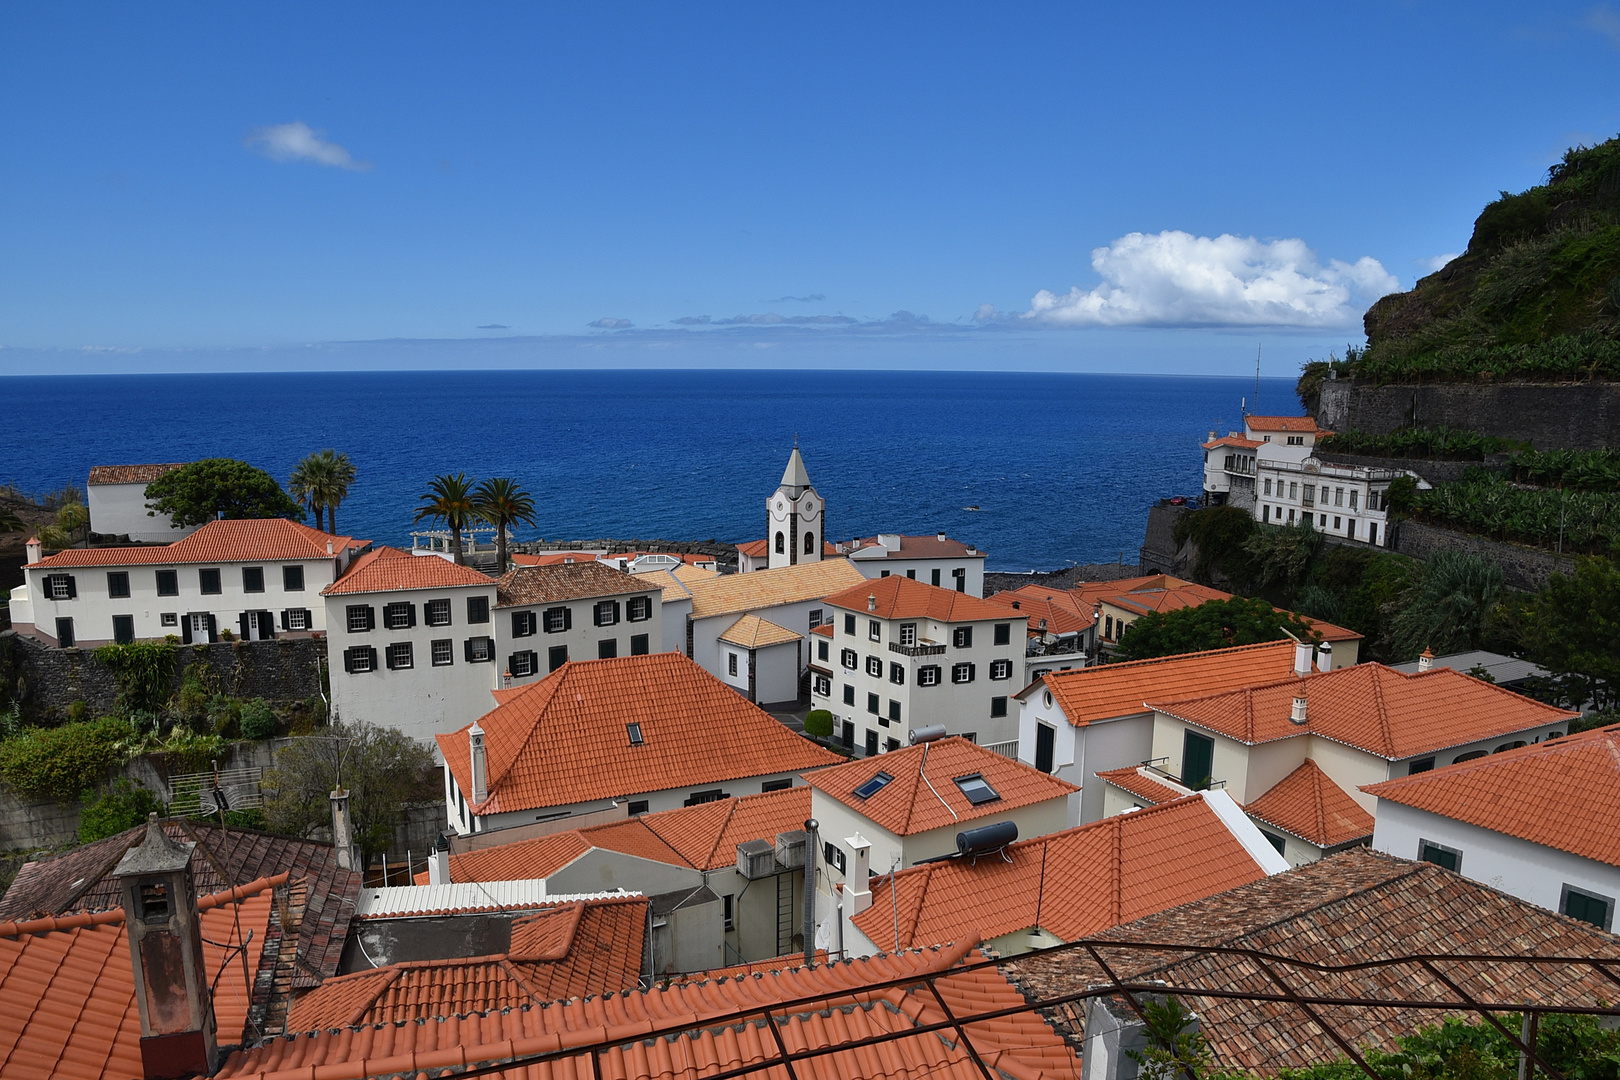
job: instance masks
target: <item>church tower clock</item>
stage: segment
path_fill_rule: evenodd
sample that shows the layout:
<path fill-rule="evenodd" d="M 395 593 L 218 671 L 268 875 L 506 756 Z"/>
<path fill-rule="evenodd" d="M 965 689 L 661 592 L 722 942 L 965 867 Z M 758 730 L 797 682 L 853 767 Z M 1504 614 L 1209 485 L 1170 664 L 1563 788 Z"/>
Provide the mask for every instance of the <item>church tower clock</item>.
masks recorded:
<path fill-rule="evenodd" d="M 767 501 L 768 519 L 768 569 L 821 561 L 825 538 L 823 501 L 811 483 L 798 448 L 794 447 L 778 489 Z"/>

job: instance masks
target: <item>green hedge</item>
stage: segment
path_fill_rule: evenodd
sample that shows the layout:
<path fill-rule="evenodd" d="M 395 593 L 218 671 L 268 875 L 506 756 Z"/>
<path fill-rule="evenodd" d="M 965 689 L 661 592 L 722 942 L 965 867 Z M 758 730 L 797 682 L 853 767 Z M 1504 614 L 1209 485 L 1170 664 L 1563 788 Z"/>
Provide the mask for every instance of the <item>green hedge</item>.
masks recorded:
<path fill-rule="evenodd" d="M 1561 542 L 1564 553 L 1607 554 L 1620 542 L 1620 493 L 1518 487 L 1487 471 L 1472 468 L 1462 481 L 1440 485 L 1414 495 L 1411 508 L 1413 518 L 1479 535 L 1550 549 L 1557 548 Z"/>
<path fill-rule="evenodd" d="M 94 720 L 69 723 L 56 728 L 29 728 L 0 742 L 0 781 L 17 794 L 26 798 L 45 798 L 70 801 L 100 784 L 108 772 L 124 760 L 124 745 L 134 732 L 127 722 L 112 716 Z"/>
<path fill-rule="evenodd" d="M 1615 492 L 1620 490 L 1620 450 L 1609 448 L 1595 451 L 1527 451 L 1515 454 L 1508 461 L 1509 476 L 1518 481 L 1543 486 L 1582 490 Z"/>
<path fill-rule="evenodd" d="M 1511 447 L 1506 440 L 1477 433 L 1438 426 L 1433 428 L 1409 428 L 1385 434 L 1351 431 L 1326 436 L 1318 443 L 1322 450 L 1351 454 L 1464 461 L 1482 461 L 1486 455 L 1503 452 Z"/>

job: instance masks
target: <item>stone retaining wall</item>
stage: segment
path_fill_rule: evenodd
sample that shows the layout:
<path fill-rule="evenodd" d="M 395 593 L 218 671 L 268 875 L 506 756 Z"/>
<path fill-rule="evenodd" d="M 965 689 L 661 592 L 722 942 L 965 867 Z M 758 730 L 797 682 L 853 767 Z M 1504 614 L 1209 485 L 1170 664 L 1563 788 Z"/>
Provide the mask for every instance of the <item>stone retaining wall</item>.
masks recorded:
<path fill-rule="evenodd" d="M 1330 380 L 1323 383 L 1316 420 L 1324 427 L 1338 431 L 1356 430 L 1383 435 L 1410 426 L 1441 426 L 1529 442 L 1538 450 L 1599 449 L 1620 444 L 1620 385 L 1609 383 L 1548 384 L 1508 383 L 1501 384 L 1361 385 L 1354 380 Z"/>
<path fill-rule="evenodd" d="M 1496 564 L 1502 569 L 1505 582 L 1510 588 L 1535 593 L 1545 587 L 1552 573 L 1572 574 L 1575 566 L 1573 558 L 1541 550 L 1469 535 L 1409 520 L 1401 522 L 1397 528 L 1395 550 L 1416 559 L 1427 560 L 1442 551 L 1460 551 L 1478 555 Z"/>
<path fill-rule="evenodd" d="M 1354 454 L 1318 450 L 1315 455 L 1323 461 L 1347 465 L 1415 472 L 1431 484 L 1447 483 L 1461 481 L 1468 469 L 1481 467 L 1500 471 L 1508 455 L 1489 455 L 1484 462 L 1455 461 Z"/>

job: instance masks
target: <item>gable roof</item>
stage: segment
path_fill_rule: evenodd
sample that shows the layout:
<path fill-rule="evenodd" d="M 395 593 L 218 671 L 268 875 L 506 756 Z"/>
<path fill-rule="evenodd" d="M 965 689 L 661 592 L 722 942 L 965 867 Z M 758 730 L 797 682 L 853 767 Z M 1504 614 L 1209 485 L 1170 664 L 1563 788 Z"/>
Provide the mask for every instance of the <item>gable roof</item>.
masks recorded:
<path fill-rule="evenodd" d="M 1081 789 L 1077 786 L 979 746 L 956 735 L 805 773 L 807 784 L 896 835 L 905 836 L 997 814 L 1052 799 L 1062 798 Z M 952 780 L 980 775 L 1000 797 L 974 806 Z M 893 778 L 864 800 L 854 792 L 881 772 Z"/>
<path fill-rule="evenodd" d="M 825 601 L 833 606 L 883 619 L 919 618 L 948 622 L 1008 619 L 1009 613 L 1005 607 L 965 593 L 933 585 L 901 575 L 865 580 L 825 597 Z"/>
<path fill-rule="evenodd" d="M 693 618 L 706 618 L 729 614 L 734 614 L 820 599 L 866 580 L 859 570 L 842 557 L 817 562 L 737 574 L 722 575 L 705 580 L 687 582 L 693 598 Z"/>
<path fill-rule="evenodd" d="M 1249 430 L 1268 432 L 1291 432 L 1324 433 L 1318 427 L 1314 418 L 1309 416 L 1244 416 L 1245 424 Z"/>
<path fill-rule="evenodd" d="M 487 755 L 488 799 L 472 809 L 482 815 L 553 806 L 808 769 L 841 759 L 793 732 L 680 653 L 664 653 L 567 663 L 481 717 Z M 468 726 L 436 737 L 445 761 L 463 792 L 472 791 Z M 633 746 L 626 725 L 640 724 L 641 743 Z"/>
<path fill-rule="evenodd" d="M 168 473 L 185 466 L 188 463 L 165 463 L 163 464 L 103 465 L 94 466 L 89 470 L 87 485 L 92 486 L 142 483 L 147 485 Z"/>
<path fill-rule="evenodd" d="M 512 922 L 509 951 L 501 955 L 396 963 L 331 979 L 293 1003 L 287 1019 L 288 1031 L 311 1031 L 362 1025 L 389 1024 L 497 1010 L 622 990 L 636 985 L 641 972 L 648 901 L 644 896 L 626 896 L 547 904 L 539 913 Z"/>
<path fill-rule="evenodd" d="M 1364 786 L 1362 790 L 1379 798 L 1473 824 L 1479 827 L 1620 867 L 1620 833 L 1613 824 L 1620 819 L 1620 726 L 1610 726 L 1409 776 Z"/>
<path fill-rule="evenodd" d="M 497 578 L 497 607 L 522 606 L 637 593 L 660 591 L 661 585 L 592 560 L 583 562 L 537 566 L 517 566 Z"/>
<path fill-rule="evenodd" d="M 877 946 L 886 950 L 979 937 L 986 940 L 1037 926 L 1066 941 L 1087 936 L 1120 923 L 1258 880 L 1266 873 L 1200 795 L 1015 843 L 1004 850 L 1006 858 L 958 859 L 921 864 L 872 881 L 872 905 L 851 920 Z M 896 911 L 899 923 L 899 942 L 895 942 Z"/>
<path fill-rule="evenodd" d="M 763 648 L 802 640 L 801 634 L 750 614 L 741 617 L 719 636 L 719 640 L 748 649 Z"/>
<path fill-rule="evenodd" d="M 1230 434 L 1201 444 L 1201 448 L 1208 450 L 1223 446 L 1229 446 L 1241 449 L 1254 449 L 1266 444 L 1259 440 L 1249 439 L 1237 434 Z"/>
<path fill-rule="evenodd" d="M 997 592 L 985 598 L 987 603 L 1000 605 L 1026 617 L 1028 632 L 1032 634 L 1041 632 L 1044 621 L 1046 634 L 1076 633 L 1087 630 L 1094 622 L 1091 606 L 1082 607 L 1074 595 L 1066 591 L 1051 591 L 1035 585 L 1025 585 L 1016 590 Z"/>
<path fill-rule="evenodd" d="M 382 545 L 353 560 L 336 582 L 321 591 L 324 596 L 495 585 L 494 579 L 474 569 L 434 555 L 418 556 L 397 548 Z"/>
<path fill-rule="evenodd" d="M 370 541 L 335 536 L 284 518 L 211 520 L 186 537 L 166 545 L 155 546 L 67 549 L 28 565 L 33 568 L 52 569 L 61 567 L 295 561 L 325 560 L 368 545 Z M 332 552 L 326 550 L 330 541 Z"/>
<path fill-rule="evenodd" d="M 1128 766 L 1117 769 L 1098 772 L 1094 774 L 1100 779 L 1129 793 L 1134 797 L 1144 800 L 1149 806 L 1170 802 L 1186 796 L 1188 792 L 1173 787 L 1164 779 L 1154 776 L 1143 766 Z"/>
<path fill-rule="evenodd" d="M 1564 723 L 1576 715 L 1444 667 L 1420 674 L 1404 675 L 1382 664 L 1368 663 L 1215 694 L 1177 700 L 1166 697 L 1151 701 L 1155 710 L 1250 745 L 1309 734 L 1336 741 L 1392 761 L 1445 748 L 1524 731 L 1543 725 Z M 1295 695 L 1307 698 L 1307 724 L 1297 726 L 1289 720 Z"/>
<path fill-rule="evenodd" d="M 162 821 L 163 832 L 173 841 L 196 843 L 190 867 L 199 897 L 287 872 L 308 886 L 307 905 L 299 922 L 294 988 L 311 986 L 336 972 L 362 880 L 360 872 L 340 868 L 332 844 L 184 819 Z M 26 863 L 0 900 L 0 920 L 21 920 L 116 908 L 122 903 L 117 883 L 110 875 L 123 855 L 145 837 L 144 824 L 54 857 Z"/>
<path fill-rule="evenodd" d="M 1371 837 L 1375 819 L 1311 759 L 1307 759 L 1285 778 L 1243 808 L 1249 815 L 1321 848 L 1327 848 Z"/>
<path fill-rule="evenodd" d="M 1099 594 L 1100 601 L 1136 615 L 1173 611 L 1202 605 L 1206 602 L 1232 600 L 1233 594 L 1191 582 L 1182 581 L 1165 575 L 1162 581 L 1146 583 L 1131 589 Z"/>
<path fill-rule="evenodd" d="M 1184 695 L 1274 682 L 1293 672 L 1294 642 L 1284 639 L 1279 641 L 1047 673 L 1042 679 L 1019 693 L 1022 699 L 1044 687 L 1050 690 L 1069 722 L 1077 726 L 1152 711 L 1145 702 L 1155 695 L 1167 700 Z"/>

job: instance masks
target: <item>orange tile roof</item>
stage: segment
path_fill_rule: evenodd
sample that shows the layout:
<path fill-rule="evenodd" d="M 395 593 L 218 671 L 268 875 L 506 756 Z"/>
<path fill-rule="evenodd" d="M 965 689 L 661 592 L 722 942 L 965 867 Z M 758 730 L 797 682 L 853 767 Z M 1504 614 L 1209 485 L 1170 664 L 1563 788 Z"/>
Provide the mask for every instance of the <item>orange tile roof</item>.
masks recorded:
<path fill-rule="evenodd" d="M 490 881 L 513 881 L 547 878 L 593 849 L 601 849 L 672 865 L 688 865 L 682 854 L 644 825 L 638 817 L 450 855 L 450 877 L 453 882 Z M 417 884 L 427 884 L 427 874 L 418 874 Z"/>
<path fill-rule="evenodd" d="M 1306 416 L 1245 416 L 1245 423 L 1250 430 L 1273 432 L 1320 432 L 1313 417 Z"/>
<path fill-rule="evenodd" d="M 825 623 L 808 631 L 814 635 L 818 635 L 831 638 L 834 634 L 832 623 Z"/>
<path fill-rule="evenodd" d="M 518 1007 L 622 990 L 636 986 L 641 972 L 648 901 L 642 896 L 588 900 L 552 905 L 538 914 L 512 922 L 509 952 L 502 955 L 399 963 L 330 979 L 295 1002 L 288 1015 L 287 1030 L 303 1032 L 361 1025 L 390 1024 Z"/>
<path fill-rule="evenodd" d="M 1254 449 L 1266 444 L 1259 440 L 1253 440 L 1235 434 L 1221 437 L 1201 444 L 1202 449 L 1212 449 L 1223 446 L 1245 449 Z"/>
<path fill-rule="evenodd" d="M 662 591 L 659 585 L 592 560 L 580 563 L 539 566 L 518 566 L 508 571 L 497 580 L 497 607 L 510 607 L 656 591 Z"/>
<path fill-rule="evenodd" d="M 1374 828 L 1374 818 L 1308 757 L 1300 766 L 1244 808 L 1248 814 L 1319 847 L 1327 848 L 1370 837 Z"/>
<path fill-rule="evenodd" d="M 172 471 L 184 467 L 185 463 L 168 463 L 164 464 L 151 464 L 100 466 L 93 466 L 89 471 L 87 484 L 91 486 L 120 484 L 149 483 Z"/>
<path fill-rule="evenodd" d="M 0 924 L 0 1027 L 0 1076 L 59 1077 L 65 1080 L 122 1080 L 142 1076 L 141 1031 L 123 910 Z M 244 1042 L 252 991 L 235 950 L 250 935 L 247 971 L 257 973 L 273 912 L 273 889 L 288 879 L 283 876 L 262 880 L 198 900 L 205 965 L 211 980 L 218 1041 L 223 1045 Z"/>
<path fill-rule="evenodd" d="M 860 538 L 858 547 L 852 542 L 834 544 L 839 554 L 851 554 L 859 552 L 867 556 L 874 556 L 881 551 L 886 558 L 899 559 L 956 558 L 985 558 L 987 553 L 971 545 L 948 538 L 940 539 L 938 533 L 914 536 L 901 535 L 898 549 L 889 549 L 881 545 L 878 536 Z"/>
<path fill-rule="evenodd" d="M 1231 600 L 1234 594 L 1189 582 L 1176 582 L 1167 578 L 1164 585 L 1151 585 L 1099 596 L 1102 602 L 1138 615 L 1159 612 L 1167 612 L 1201 605 L 1208 602 Z"/>
<path fill-rule="evenodd" d="M 488 768 L 488 799 L 473 809 L 479 815 L 525 810 L 808 769 L 842 759 L 793 732 L 680 653 L 669 653 L 569 662 L 482 717 Z M 463 793 L 472 791 L 468 727 L 436 737 L 442 753 Z M 628 723 L 640 724 L 642 744 L 632 746 L 627 730 Z"/>
<path fill-rule="evenodd" d="M 1212 690 L 1224 690 L 1273 682 L 1292 673 L 1294 643 L 1286 640 L 1049 673 L 1018 695 L 1023 698 L 1043 686 L 1051 691 L 1070 723 L 1077 726 L 1151 711 L 1143 702 L 1155 696 L 1167 699 Z"/>
<path fill-rule="evenodd" d="M 707 871 L 737 865 L 736 845 L 752 840 L 767 839 L 774 841 L 779 833 L 800 830 L 811 815 L 811 789 L 806 785 L 787 789 L 643 815 L 640 822 L 672 847 L 694 868 Z"/>
<path fill-rule="evenodd" d="M 832 606 L 871 615 L 881 619 L 918 618 L 950 622 L 1007 619 L 1008 613 L 1005 607 L 965 593 L 932 585 L 899 574 L 883 578 L 866 580 L 825 597 L 826 602 Z"/>
<path fill-rule="evenodd" d="M 804 966 L 804 954 L 800 952 L 756 961 L 716 968 L 677 976 L 675 981 L 690 983 L 751 976 L 756 974 L 777 973 L 783 970 Z M 827 950 L 817 949 L 814 955 L 814 964 L 819 965 L 828 962 Z"/>
<path fill-rule="evenodd" d="M 1142 766 L 1129 766 L 1095 773 L 1098 778 L 1154 805 L 1170 802 L 1186 796 L 1187 792 L 1175 788 L 1146 772 Z"/>
<path fill-rule="evenodd" d="M 331 559 L 326 548 L 329 540 L 335 554 L 369 545 L 369 541 L 331 535 L 291 520 L 275 518 L 209 521 L 189 535 L 168 545 L 157 546 L 68 549 L 29 565 L 50 570 L 58 567 L 260 562 Z"/>
<path fill-rule="evenodd" d="M 1038 926 L 1064 940 L 1071 940 L 1264 878 L 1266 873 L 1201 797 L 1190 797 L 1009 845 L 1004 859 L 959 859 L 921 864 L 872 881 L 872 905 L 851 920 L 876 945 L 886 950 L 975 937 L 987 939 Z M 899 912 L 899 945 L 895 946 L 895 910 Z"/>
<path fill-rule="evenodd" d="M 745 574 L 716 575 L 703 580 L 686 580 L 693 597 L 693 618 L 706 618 L 816 600 L 866 580 L 859 570 L 844 558 L 829 558 L 819 562 L 756 571 Z"/>
<path fill-rule="evenodd" d="M 756 558 L 766 558 L 769 554 L 769 541 L 767 537 L 757 540 L 735 545 L 741 555 Z M 836 546 L 832 543 L 823 541 L 823 557 L 835 557 L 840 554 Z"/>
<path fill-rule="evenodd" d="M 709 981 L 683 981 L 649 990 L 596 996 L 540 1007 L 517 1008 L 429 1024 L 416 1023 L 340 1029 L 273 1041 L 229 1057 L 217 1075 L 222 1080 L 276 1076 L 348 1080 L 498 1064 L 512 1058 L 610 1042 L 594 1061 L 582 1053 L 521 1069 L 526 1080 L 559 1080 L 588 1074 L 610 1080 L 673 1080 L 769 1063 L 779 1050 L 757 1013 L 769 1009 L 781 1039 L 791 1048 L 834 1048 L 859 1040 L 889 1036 L 891 1041 L 804 1058 L 793 1067 L 800 1080 L 900 1080 L 925 1074 L 933 1080 L 983 1080 L 981 1070 L 953 1030 L 918 1032 L 919 1025 L 948 1025 L 948 1016 L 1008 1010 L 1006 1018 L 965 1023 L 968 1038 L 986 1067 L 1019 1080 L 1072 1075 L 1079 1069 L 1076 1055 L 1035 1012 L 1023 1011 L 1023 995 L 991 965 L 950 973 L 971 952 L 971 942 L 945 950 L 924 950 Z M 920 978 L 935 974 L 939 998 L 917 984 L 872 990 L 871 984 Z"/>
<path fill-rule="evenodd" d="M 481 572 L 434 555 L 420 557 L 390 546 L 381 546 L 354 559 L 337 581 L 323 589 L 321 595 L 337 595 L 475 586 L 494 586 L 494 580 Z"/>
<path fill-rule="evenodd" d="M 1148 699 L 1156 710 L 1251 745 L 1307 734 L 1341 743 L 1392 760 L 1569 721 L 1575 715 L 1445 667 L 1410 676 L 1375 662 L 1214 694 L 1177 700 L 1168 696 Z M 1307 698 L 1307 725 L 1294 725 L 1289 718 L 1295 695 Z"/>
<path fill-rule="evenodd" d="M 804 778 L 812 786 L 896 835 L 912 835 L 1066 796 L 1077 791 L 1079 787 L 977 745 L 960 737 L 949 737 L 806 773 Z M 952 780 L 979 774 L 1001 797 L 974 806 Z M 853 792 L 881 771 L 894 778 L 866 800 Z"/>
<path fill-rule="evenodd" d="M 509 556 L 510 561 L 519 566 L 540 566 L 581 564 L 596 561 L 597 552 L 564 551 L 539 554 L 530 554 L 514 553 Z"/>
<path fill-rule="evenodd" d="M 719 640 L 745 648 L 753 649 L 794 642 L 802 640 L 801 635 L 784 627 L 750 614 L 741 617 L 719 636 Z"/>
<path fill-rule="evenodd" d="M 1610 726 L 1406 777 L 1364 786 L 1361 790 L 1378 797 L 1601 862 L 1620 867 L 1620 831 L 1613 826 L 1620 818 L 1620 726 Z"/>
<path fill-rule="evenodd" d="M 985 598 L 986 602 L 1014 609 L 1027 616 L 1029 633 L 1039 633 L 1044 620 L 1046 633 L 1058 634 L 1084 631 L 1094 625 L 1093 608 L 1090 603 L 1082 603 L 1077 593 L 1066 590 L 1051 590 L 1032 584 L 1010 591 L 1002 591 Z"/>

